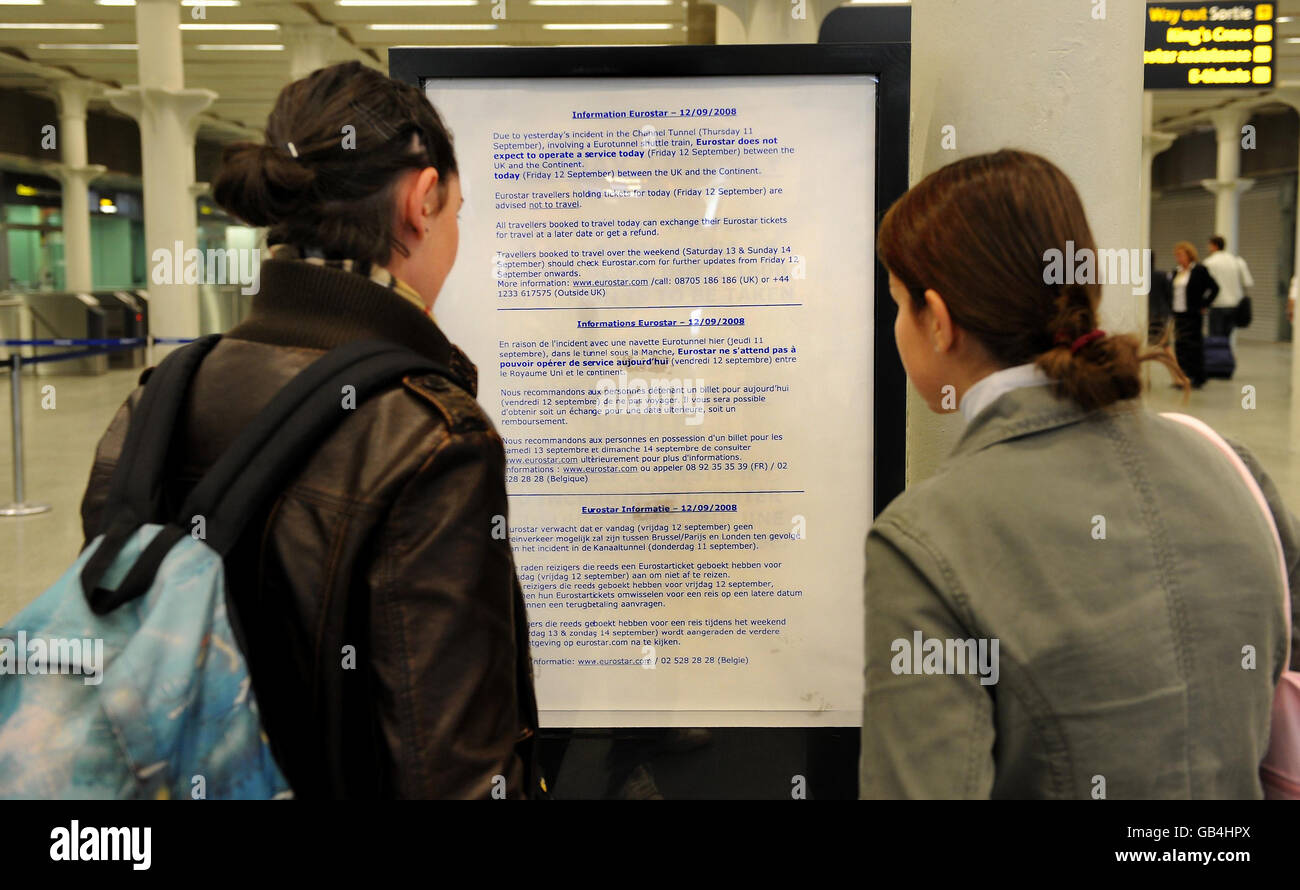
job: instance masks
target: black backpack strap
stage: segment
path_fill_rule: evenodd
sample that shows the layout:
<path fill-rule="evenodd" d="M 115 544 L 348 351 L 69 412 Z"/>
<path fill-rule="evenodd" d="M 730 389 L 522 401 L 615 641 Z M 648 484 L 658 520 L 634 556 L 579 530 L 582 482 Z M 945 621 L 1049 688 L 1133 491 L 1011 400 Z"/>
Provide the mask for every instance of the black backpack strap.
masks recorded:
<path fill-rule="evenodd" d="M 247 524 L 293 476 L 328 433 L 370 395 L 409 373 L 438 373 L 456 381 L 453 373 L 410 349 L 386 341 L 370 340 L 347 343 L 322 356 L 291 380 L 245 428 L 193 488 L 171 524 L 175 531 L 162 534 L 145 550 L 115 592 L 86 587 L 93 606 L 107 611 L 146 592 L 172 544 L 189 531 L 193 516 L 204 517 L 206 544 L 224 557 L 234 548 Z M 102 560 L 105 569 L 115 553 Z M 113 529 L 126 529 L 125 521 Z M 99 553 L 87 566 L 98 561 Z"/>
<path fill-rule="evenodd" d="M 181 410 L 197 367 L 220 339 L 220 335 L 209 335 L 172 352 L 154 369 L 135 409 L 116 465 L 110 480 L 108 494 L 102 511 L 104 540 L 84 566 L 80 576 L 83 590 L 96 614 L 104 614 L 116 606 L 108 592 L 102 591 L 99 586 L 104 574 L 117 557 L 126 541 L 143 523 L 163 520 L 163 486 L 167 457 Z"/>
<path fill-rule="evenodd" d="M 339 347 L 319 359 L 286 385 L 230 446 L 191 491 L 176 521 L 187 529 L 193 516 L 200 515 L 206 519 L 208 545 L 225 556 L 238 540 L 247 521 L 292 477 L 327 434 L 355 410 L 366 398 L 410 373 L 437 373 L 450 377 L 452 372 L 407 348 L 387 341 L 356 341 Z"/>
<path fill-rule="evenodd" d="M 103 510 L 105 526 L 128 511 L 141 523 L 158 520 L 163 504 L 162 496 L 167 456 L 181 409 L 198 366 L 220 339 L 220 335 L 209 335 L 172 352 L 153 370 L 133 414 L 110 484 Z"/>

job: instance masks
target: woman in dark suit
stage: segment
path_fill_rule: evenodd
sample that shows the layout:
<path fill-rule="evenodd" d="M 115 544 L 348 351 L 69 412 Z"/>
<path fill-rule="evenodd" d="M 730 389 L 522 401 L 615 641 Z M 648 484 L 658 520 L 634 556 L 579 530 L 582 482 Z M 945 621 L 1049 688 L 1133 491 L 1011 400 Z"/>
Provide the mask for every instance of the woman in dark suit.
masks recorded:
<path fill-rule="evenodd" d="M 1178 267 L 1171 280 L 1173 296 L 1172 305 L 1175 324 L 1175 352 L 1178 363 L 1191 382 L 1192 387 L 1199 389 L 1206 381 L 1202 327 L 1202 318 L 1217 295 L 1220 287 L 1204 266 L 1198 263 L 1198 252 L 1190 242 L 1184 241 L 1175 245 L 1174 252 Z"/>

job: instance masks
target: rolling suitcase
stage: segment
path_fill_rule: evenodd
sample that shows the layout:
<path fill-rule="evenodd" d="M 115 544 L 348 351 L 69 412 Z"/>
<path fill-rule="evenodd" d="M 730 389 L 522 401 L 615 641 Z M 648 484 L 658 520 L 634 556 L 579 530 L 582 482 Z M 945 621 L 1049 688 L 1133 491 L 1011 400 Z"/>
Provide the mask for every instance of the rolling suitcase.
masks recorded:
<path fill-rule="evenodd" d="M 1229 379 L 1233 376 L 1236 364 L 1228 337 L 1224 336 L 1207 336 L 1204 340 L 1204 359 L 1206 376 L 1210 378 Z"/>

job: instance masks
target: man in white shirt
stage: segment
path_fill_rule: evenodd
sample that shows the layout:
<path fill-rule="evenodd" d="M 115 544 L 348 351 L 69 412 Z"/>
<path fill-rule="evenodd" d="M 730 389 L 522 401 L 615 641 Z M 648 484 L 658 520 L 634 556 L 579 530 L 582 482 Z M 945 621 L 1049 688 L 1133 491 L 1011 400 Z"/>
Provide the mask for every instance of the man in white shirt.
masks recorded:
<path fill-rule="evenodd" d="M 1224 238 L 1216 235 L 1209 239 L 1209 253 L 1202 262 L 1219 286 L 1219 292 L 1211 307 L 1209 315 L 1210 336 L 1231 336 L 1237 307 L 1248 288 L 1253 287 L 1254 283 L 1246 263 L 1242 258 L 1226 251 Z"/>

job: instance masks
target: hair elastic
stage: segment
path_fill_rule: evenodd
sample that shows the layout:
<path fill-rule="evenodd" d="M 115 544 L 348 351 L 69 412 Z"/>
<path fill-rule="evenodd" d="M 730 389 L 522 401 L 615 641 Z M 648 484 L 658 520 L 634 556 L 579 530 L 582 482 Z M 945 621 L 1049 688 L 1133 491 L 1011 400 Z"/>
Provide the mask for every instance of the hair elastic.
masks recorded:
<path fill-rule="evenodd" d="M 1106 335 L 1105 331 L 1100 329 L 1094 329 L 1094 330 L 1082 335 L 1073 341 L 1070 346 L 1070 351 L 1073 356 L 1090 343 L 1098 339 L 1104 338 Z M 1065 340 L 1058 338 L 1058 342 L 1063 344 Z"/>

